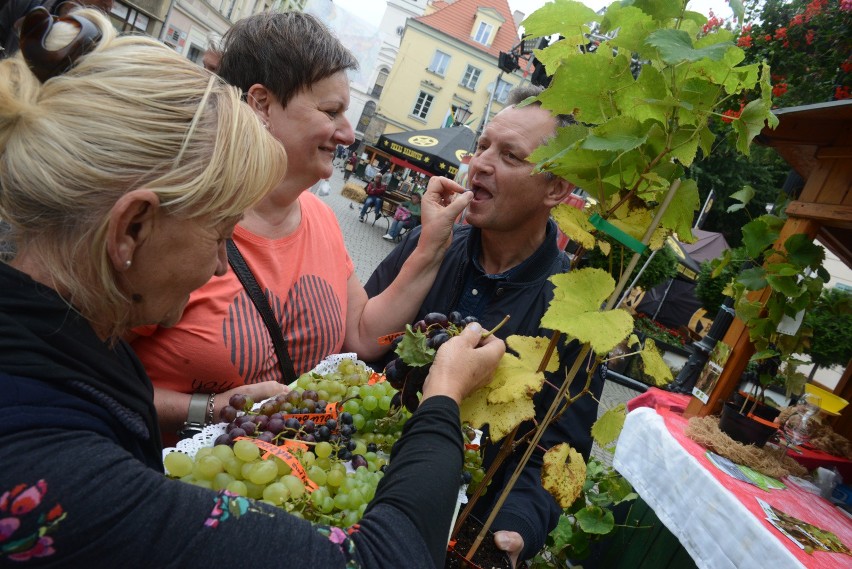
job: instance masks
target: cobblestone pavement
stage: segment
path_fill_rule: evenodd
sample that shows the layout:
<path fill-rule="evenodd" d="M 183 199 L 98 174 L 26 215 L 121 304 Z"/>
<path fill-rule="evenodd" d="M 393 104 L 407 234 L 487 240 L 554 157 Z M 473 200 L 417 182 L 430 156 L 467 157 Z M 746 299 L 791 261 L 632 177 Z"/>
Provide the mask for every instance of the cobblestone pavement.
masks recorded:
<path fill-rule="evenodd" d="M 353 261 L 358 278 L 364 283 L 382 259 L 393 250 L 395 244 L 381 238 L 389 227 L 384 219 L 380 219 L 372 226 L 372 213 L 368 214 L 368 221 L 364 223 L 357 221 L 360 205 L 341 195 L 341 191 L 344 185 L 342 171 L 336 168 L 330 180 L 331 190 L 329 195 L 320 198 L 333 209 L 340 225 L 348 251 Z M 607 380 L 600 402 L 599 414 L 638 395 L 638 392 Z M 606 464 L 610 464 L 613 457 L 595 445 L 592 454 Z M 365 185 L 366 183 L 351 177 L 350 179 Z"/>

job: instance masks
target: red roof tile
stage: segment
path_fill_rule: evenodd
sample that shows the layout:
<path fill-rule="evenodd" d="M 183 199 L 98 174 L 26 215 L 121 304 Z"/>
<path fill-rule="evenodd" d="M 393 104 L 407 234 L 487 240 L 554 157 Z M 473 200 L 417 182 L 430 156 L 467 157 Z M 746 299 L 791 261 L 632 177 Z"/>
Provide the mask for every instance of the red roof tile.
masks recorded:
<path fill-rule="evenodd" d="M 438 10 L 433 13 L 415 18 L 418 21 L 455 38 L 473 47 L 497 57 L 500 51 L 509 52 L 518 42 L 518 31 L 513 18 L 507 0 L 456 0 L 452 2 L 438 0 L 432 5 Z M 485 46 L 473 40 L 471 34 L 477 11 L 479 7 L 495 9 L 505 20 L 498 30 L 495 38 L 490 46 Z"/>

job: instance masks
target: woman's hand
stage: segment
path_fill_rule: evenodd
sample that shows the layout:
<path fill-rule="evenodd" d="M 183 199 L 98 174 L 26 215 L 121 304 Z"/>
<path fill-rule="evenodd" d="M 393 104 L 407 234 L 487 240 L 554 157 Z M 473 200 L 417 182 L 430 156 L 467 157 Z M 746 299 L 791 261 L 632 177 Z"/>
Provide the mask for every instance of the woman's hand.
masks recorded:
<path fill-rule="evenodd" d="M 251 398 L 253 402 L 257 403 L 283 393 L 284 394 L 289 393 L 290 389 L 288 386 L 274 381 L 267 381 L 265 382 L 243 385 L 215 395 L 214 414 L 214 421 L 219 422 L 218 411 L 229 404 L 229 399 L 234 395 L 241 394 Z"/>
<path fill-rule="evenodd" d="M 474 192 L 465 192 L 464 188 L 455 182 L 445 177 L 434 176 L 430 180 L 421 203 L 421 217 L 422 227 L 419 245 L 430 248 L 442 254 L 451 242 L 452 229 L 455 221 L 472 199 Z"/>
<path fill-rule="evenodd" d="M 459 403 L 468 395 L 490 381 L 494 371 L 505 351 L 505 343 L 492 335 L 482 340 L 482 328 L 477 322 L 466 326 L 461 334 L 451 339 L 440 347 L 424 384 L 422 401 L 434 395 L 447 395 Z"/>

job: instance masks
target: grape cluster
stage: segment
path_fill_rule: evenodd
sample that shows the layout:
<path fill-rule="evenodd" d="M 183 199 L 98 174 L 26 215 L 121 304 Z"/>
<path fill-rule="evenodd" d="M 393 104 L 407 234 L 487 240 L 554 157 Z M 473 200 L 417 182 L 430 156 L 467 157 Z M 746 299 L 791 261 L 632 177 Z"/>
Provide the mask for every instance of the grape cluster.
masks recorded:
<path fill-rule="evenodd" d="M 257 405 L 244 395 L 234 395 L 220 412 L 220 418 L 227 423 L 226 432 L 217 439 L 214 447 L 200 449 L 194 459 L 180 452 L 172 452 L 164 458 L 164 465 L 170 476 L 217 491 L 224 490 L 280 506 L 295 514 L 315 522 L 347 528 L 360 519 L 382 476 L 388 458 L 385 453 L 399 437 L 409 413 L 391 404 L 396 391 L 387 381 L 378 381 L 371 385 L 372 370 L 351 360 L 343 360 L 333 374 L 321 375 L 312 372 L 299 377 L 293 390 Z M 307 476 L 318 487 L 313 491 L 294 473 L 288 463 L 273 455 L 262 458 L 257 445 L 241 436 L 280 446 L 286 439 L 299 441 L 310 451 L 289 446 L 286 450 L 296 458 Z M 336 404 L 337 418 L 331 418 L 325 412 L 329 403 Z"/>
<path fill-rule="evenodd" d="M 413 413 L 419 405 L 419 396 L 437 350 L 453 336 L 458 335 L 467 324 L 479 321 L 473 316 L 464 317 L 458 312 L 454 311 L 447 315 L 436 312 L 429 313 L 414 325 L 407 327 L 406 334 L 395 339 L 394 349 L 399 356 L 386 365 L 385 375 L 390 385 L 399 391 L 399 401 L 409 411 Z M 402 349 L 403 342 L 408 343 L 408 349 Z M 414 349 L 416 353 L 412 358 L 410 349 Z M 425 343 L 420 340 L 425 336 Z"/>

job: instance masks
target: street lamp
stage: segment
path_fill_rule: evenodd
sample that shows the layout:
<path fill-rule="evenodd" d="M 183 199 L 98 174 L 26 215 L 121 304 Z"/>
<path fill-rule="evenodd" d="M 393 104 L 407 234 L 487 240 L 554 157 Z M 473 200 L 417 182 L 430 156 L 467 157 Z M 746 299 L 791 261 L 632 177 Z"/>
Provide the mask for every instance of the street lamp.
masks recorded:
<path fill-rule="evenodd" d="M 453 126 L 460 126 L 465 124 L 472 114 L 472 111 L 466 106 L 464 107 L 460 107 L 455 109 L 454 116 L 454 121 Z"/>

